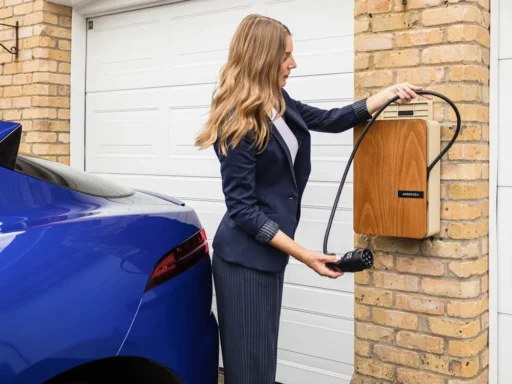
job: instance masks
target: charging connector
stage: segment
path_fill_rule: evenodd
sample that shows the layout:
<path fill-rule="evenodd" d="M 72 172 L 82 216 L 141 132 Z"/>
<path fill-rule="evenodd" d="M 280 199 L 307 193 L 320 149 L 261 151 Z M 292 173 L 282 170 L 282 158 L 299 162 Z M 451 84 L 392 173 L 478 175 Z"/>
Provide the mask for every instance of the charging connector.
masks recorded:
<path fill-rule="evenodd" d="M 351 165 L 355 155 L 364 137 L 377 118 L 388 106 L 400 98 L 397 96 L 390 100 L 377 111 L 368 122 L 355 144 L 341 180 L 328 223 L 325 234 L 323 246 L 323 253 L 329 255 L 335 255 L 332 253 L 328 252 L 328 241 L 332 225 L 342 191 Z M 457 119 L 457 125 L 452 139 L 433 161 L 427 166 L 426 175 L 428 179 L 433 168 L 446 153 L 454 143 L 460 132 L 461 126 L 461 119 L 459 111 L 453 102 L 445 96 L 439 93 L 425 90 L 415 92 L 419 95 L 428 94 L 442 99 L 447 102 L 454 111 Z M 374 263 L 359 263 L 359 270 L 370 268 Z M 346 254 L 340 261 L 337 269 L 342 270 L 342 261 L 346 259 Z M 364 250 L 369 252 L 360 252 L 362 256 L 363 253 L 367 256 L 366 259 L 368 259 L 370 250 Z"/>

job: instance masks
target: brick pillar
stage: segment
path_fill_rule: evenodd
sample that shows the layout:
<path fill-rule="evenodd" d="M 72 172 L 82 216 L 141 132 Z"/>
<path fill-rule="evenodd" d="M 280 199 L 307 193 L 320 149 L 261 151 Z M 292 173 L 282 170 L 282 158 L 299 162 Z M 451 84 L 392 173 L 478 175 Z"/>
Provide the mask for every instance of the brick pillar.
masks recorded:
<path fill-rule="evenodd" d="M 41 0 L 0 0 L 0 23 L 12 24 L 20 22 L 19 39 L 20 56 L 16 58 L 3 50 L 0 53 L 0 115 L 2 120 L 18 121 L 23 124 L 23 143 L 19 151 L 24 154 L 31 154 L 55 161 L 69 164 L 70 77 L 71 21 L 71 9 Z M 0 41 L 9 48 L 14 45 L 14 30 L 0 26 Z"/>
<path fill-rule="evenodd" d="M 408 0 L 408 6 L 402 5 L 402 0 L 355 0 L 355 91 L 357 98 L 366 96 L 394 83 L 407 81 L 444 94 L 457 104 L 464 124 L 458 140 L 441 161 L 442 185 L 442 223 L 440 235 L 428 240 L 415 240 L 366 236 L 355 236 L 356 246 L 367 246 L 374 250 L 376 261 L 375 270 L 355 275 L 355 371 L 352 384 L 398 383 L 403 384 L 473 384 L 488 383 L 488 179 L 489 137 L 488 133 L 489 63 L 489 0 L 456 1 L 430 0 Z M 442 146 L 446 145 L 454 131 L 456 118 L 452 110 L 442 99 L 435 99 L 435 118 L 442 123 Z"/>

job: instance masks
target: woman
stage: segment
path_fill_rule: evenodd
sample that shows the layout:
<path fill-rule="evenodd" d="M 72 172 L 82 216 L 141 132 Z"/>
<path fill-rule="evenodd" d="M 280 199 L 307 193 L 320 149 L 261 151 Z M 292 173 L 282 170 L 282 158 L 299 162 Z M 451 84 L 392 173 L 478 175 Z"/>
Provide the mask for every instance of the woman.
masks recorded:
<path fill-rule="evenodd" d="M 415 91 L 422 88 L 404 84 L 395 85 L 375 95 L 347 106 L 326 111 L 306 105 L 291 98 L 283 88 L 292 69 L 296 68 L 290 31 L 278 21 L 259 15 L 249 15 L 240 24 L 231 42 L 228 61 L 221 75 L 219 88 L 212 102 L 210 115 L 203 132 L 197 137 L 196 144 L 203 149 L 213 145 L 219 160 L 227 211 L 218 228 L 213 243 L 213 275 L 216 293 L 220 333 L 226 384 L 269 384 L 275 382 L 277 355 L 277 346 L 284 272 L 290 255 L 322 276 L 337 278 L 343 274 L 326 268 L 325 263 L 336 261 L 336 257 L 305 249 L 293 240 L 300 216 L 302 195 L 311 171 L 310 131 L 339 133 L 367 120 L 387 101 L 398 95 L 400 102 L 407 102 L 416 97 Z"/>

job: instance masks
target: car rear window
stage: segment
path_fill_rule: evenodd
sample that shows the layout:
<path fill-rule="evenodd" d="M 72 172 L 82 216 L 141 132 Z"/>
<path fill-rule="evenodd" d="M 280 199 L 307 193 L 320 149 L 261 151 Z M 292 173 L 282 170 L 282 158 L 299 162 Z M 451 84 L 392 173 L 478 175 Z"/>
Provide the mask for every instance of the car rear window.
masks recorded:
<path fill-rule="evenodd" d="M 94 175 L 81 171 L 69 166 L 55 162 L 37 158 L 19 155 L 16 160 L 14 171 L 66 188 L 70 190 L 98 197 L 111 198 L 119 198 L 131 196 L 135 193 L 132 189 L 109 181 Z"/>

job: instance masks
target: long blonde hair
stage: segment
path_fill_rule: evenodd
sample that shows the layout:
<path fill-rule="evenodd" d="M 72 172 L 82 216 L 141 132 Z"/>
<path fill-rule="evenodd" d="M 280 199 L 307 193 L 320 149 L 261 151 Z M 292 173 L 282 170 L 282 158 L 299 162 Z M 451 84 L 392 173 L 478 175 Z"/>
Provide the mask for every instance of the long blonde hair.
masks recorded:
<path fill-rule="evenodd" d="M 288 28 L 276 20 L 261 15 L 253 14 L 244 18 L 238 27 L 231 41 L 227 62 L 220 74 L 220 83 L 216 93 L 213 98 L 209 117 L 203 131 L 196 137 L 196 145 L 203 150 L 218 142 L 220 151 L 226 156 L 229 140 L 232 147 L 236 146 L 249 133 L 259 151 L 265 148 L 271 135 L 269 122 L 266 116 L 274 107 L 280 116 L 284 113 L 285 106 L 280 87 L 279 71 L 286 52 L 287 37 L 291 34 Z"/>

